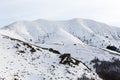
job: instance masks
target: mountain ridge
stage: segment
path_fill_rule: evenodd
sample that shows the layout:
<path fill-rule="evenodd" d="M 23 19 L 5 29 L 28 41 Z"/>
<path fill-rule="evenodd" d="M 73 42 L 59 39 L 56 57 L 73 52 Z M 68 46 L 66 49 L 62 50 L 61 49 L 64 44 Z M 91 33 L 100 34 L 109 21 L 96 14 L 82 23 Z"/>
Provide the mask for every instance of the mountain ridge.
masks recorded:
<path fill-rule="evenodd" d="M 5 65 L 3 63 L 0 67 L 2 67 L 0 70 L 1 74 L 0 77 L 4 80 L 20 80 L 18 79 L 25 80 L 78 80 L 85 80 L 83 79 L 90 80 L 115 80 L 113 75 L 113 78 L 107 78 L 115 71 L 118 75 L 116 80 L 119 80 L 119 72 L 120 71 L 116 72 L 119 68 L 119 62 L 120 56 L 119 52 L 113 51 L 106 48 L 108 46 L 112 45 L 118 48 L 119 48 L 120 42 L 120 28 L 113 27 L 103 23 L 91 20 L 83 19 L 75 19 L 64 21 L 52 21 L 40 19 L 41 20 L 27 21 L 22 21 L 14 23 L 0 29 L 0 40 L 1 40 L 0 44 L 1 56 L 0 61 L 4 61 Z M 16 63 L 20 66 L 15 69 Z M 109 73 L 103 74 L 104 70 Z M 9 61 L 13 62 L 7 65 Z M 104 68 L 104 65 L 106 66 L 109 68 Z M 113 64 L 114 61 L 115 66 L 110 64 Z M 7 69 L 1 69 L 5 67 Z M 29 65 L 26 67 L 24 66 Z M 16 76 L 13 75 L 18 75 Z M 106 76 L 103 75 L 108 75 Z"/>
<path fill-rule="evenodd" d="M 107 41 L 103 45 L 107 46 L 106 45 L 106 44 L 108 45 L 109 44 L 116 45 L 118 44 L 113 44 L 114 39 L 120 40 L 119 35 L 119 33 L 120 31 L 117 32 L 118 28 L 117 29 L 113 27 L 106 24 L 100 23 L 92 20 L 82 19 L 74 19 L 66 21 L 49 21 L 41 19 L 39 20 L 37 20 L 29 22 L 23 21 L 15 23 L 4 28 L 2 28 L 2 30 L 6 30 L 6 29 L 14 32 L 18 34 L 17 35 L 21 36 L 22 34 L 22 37 L 27 37 L 29 39 L 35 38 L 34 39 L 39 37 L 42 38 L 46 36 L 51 36 L 51 34 L 53 38 L 54 35 L 52 34 L 55 34 L 59 36 L 60 34 L 56 33 L 58 29 L 58 32 L 61 33 L 59 30 L 59 29 L 63 29 L 64 30 L 68 33 L 72 35 L 77 38 L 80 38 L 78 39 L 86 42 L 84 43 L 88 43 L 91 42 L 87 40 L 91 40 L 91 37 L 94 37 L 96 39 L 100 39 L 98 40 L 92 41 L 93 45 L 94 44 L 98 43 L 95 41 L 99 41 L 98 44 L 100 43 L 102 46 L 103 41 Z M 38 40 L 34 40 L 35 43 L 35 41 L 39 43 L 40 42 Z M 85 41 L 85 36 L 86 37 L 89 39 L 86 39 Z M 43 42 L 41 41 L 40 41 L 41 44 Z M 92 46 L 96 46 L 98 45 L 94 45 Z M 112 39 L 112 41 L 109 40 Z M 99 42 L 101 42 L 102 40 L 102 43 Z M 20 29 L 21 27 L 21 31 Z M 38 35 L 39 34 L 41 35 Z M 37 37 L 34 37 L 35 36 Z M 110 39 L 107 39 L 108 38 Z"/>

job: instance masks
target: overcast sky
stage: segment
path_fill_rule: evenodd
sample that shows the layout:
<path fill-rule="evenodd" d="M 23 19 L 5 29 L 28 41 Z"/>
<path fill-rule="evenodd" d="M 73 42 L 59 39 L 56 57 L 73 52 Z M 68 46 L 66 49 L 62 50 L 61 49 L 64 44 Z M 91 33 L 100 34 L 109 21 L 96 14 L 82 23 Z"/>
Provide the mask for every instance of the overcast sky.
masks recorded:
<path fill-rule="evenodd" d="M 8 25 L 9 24 L 16 21 L 25 20 L 33 20 L 40 19 L 57 20 L 66 20 L 74 18 L 82 18 L 91 19 L 107 23 L 107 24 L 120 26 L 120 0 L 0 0 L 0 26 Z"/>

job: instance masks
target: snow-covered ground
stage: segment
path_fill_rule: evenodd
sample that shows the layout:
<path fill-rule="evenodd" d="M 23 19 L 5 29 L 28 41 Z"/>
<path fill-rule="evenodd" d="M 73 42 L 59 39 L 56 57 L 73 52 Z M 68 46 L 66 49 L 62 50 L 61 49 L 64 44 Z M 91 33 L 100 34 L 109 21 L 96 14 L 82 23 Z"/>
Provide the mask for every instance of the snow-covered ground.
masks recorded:
<path fill-rule="evenodd" d="M 15 78 L 19 80 L 19 79 L 26 80 L 76 80 L 84 75 L 85 75 L 89 78 L 92 78 L 96 80 L 100 80 L 96 73 L 94 76 L 95 70 L 93 67 L 93 64 L 90 64 L 92 60 L 96 58 L 96 57 L 100 60 L 111 61 L 112 57 L 113 58 L 119 59 L 120 57 L 119 53 L 109 50 L 106 49 L 106 46 L 111 45 L 115 45 L 113 46 L 119 47 L 120 41 L 120 28 L 110 26 L 106 24 L 98 22 L 92 20 L 82 19 L 74 19 L 66 21 L 50 21 L 39 19 L 41 20 L 31 21 L 22 21 L 11 24 L 0 29 L 0 55 L 0 60 L 2 64 L 0 64 L 0 75 L 1 79 L 5 77 L 5 80 L 15 80 Z M 60 60 L 59 56 L 63 54 L 71 54 L 71 57 L 76 59 L 80 61 L 80 64 L 73 67 L 69 65 L 59 64 Z M 62 54 L 54 54 L 53 52 L 49 51 L 49 47 L 60 52 Z M 30 46 L 26 45 L 29 44 Z M 28 44 L 23 44 L 26 43 Z M 33 49 L 32 51 L 30 50 Z"/>
<path fill-rule="evenodd" d="M 62 60 L 58 57 L 62 54 L 56 54 L 52 52 L 48 51 L 50 50 L 45 50 L 41 48 L 35 46 L 28 43 L 11 38 L 5 36 L 1 36 L 0 34 L 0 56 L 1 54 L 0 59 L 0 80 L 76 80 L 84 75 L 89 78 L 92 78 L 97 80 L 101 80 L 96 74 L 88 69 L 83 63 L 79 63 L 79 65 L 75 65 L 73 66 L 61 64 L 59 62 Z M 34 49 L 36 50 L 31 50 Z"/>

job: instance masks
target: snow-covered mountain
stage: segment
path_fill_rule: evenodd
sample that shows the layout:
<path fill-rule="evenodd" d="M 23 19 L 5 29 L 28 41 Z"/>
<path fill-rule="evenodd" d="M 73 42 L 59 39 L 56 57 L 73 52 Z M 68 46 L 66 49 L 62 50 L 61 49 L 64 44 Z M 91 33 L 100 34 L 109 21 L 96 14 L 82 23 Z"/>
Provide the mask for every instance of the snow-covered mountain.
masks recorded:
<path fill-rule="evenodd" d="M 120 58 L 120 53 L 115 51 L 113 51 L 106 49 L 107 46 L 112 45 L 117 46 L 115 47 L 119 48 L 120 42 L 120 28 L 111 26 L 103 23 L 97 22 L 92 20 L 82 19 L 75 19 L 63 21 L 51 21 L 45 20 L 39 19 L 41 20 L 29 21 L 19 21 L 4 27 L 0 29 L 0 53 L 1 57 L 0 74 L 1 80 L 103 80 L 99 78 L 101 77 L 105 80 L 111 80 L 106 78 L 105 77 L 105 76 L 100 74 L 104 71 L 115 72 L 118 74 L 120 73 L 118 64 L 120 64 L 118 59 Z M 110 65 L 117 62 L 118 60 L 117 65 L 111 66 L 108 66 L 108 61 Z M 106 65 L 109 68 L 105 69 L 104 70 L 104 66 L 102 64 Z M 118 78 L 113 80 L 118 80 L 120 80 L 119 76 L 116 77 Z M 108 72 L 106 75 L 109 76 Z"/>
<path fill-rule="evenodd" d="M 63 55 L 60 53 L 58 54 L 51 51 L 50 50 L 49 48 L 44 48 L 39 46 L 39 47 L 36 46 L 25 42 L 17 39 L 11 38 L 7 36 L 0 36 L 0 56 L 1 54 L 0 59 L 1 62 L 0 67 L 0 80 L 71 80 L 76 80 L 82 77 L 83 75 L 89 78 L 95 79 L 97 80 L 101 80 L 98 76 L 87 68 L 83 63 L 78 60 L 73 59 L 75 58 L 70 57 L 70 59 L 74 61 L 73 63 L 70 63 L 70 65 L 65 65 L 61 63 L 60 64 L 61 58 L 59 57 Z M 77 60 L 79 64 L 74 64 Z M 66 59 L 65 61 L 67 61 Z"/>
<path fill-rule="evenodd" d="M 30 40 L 30 42 L 39 44 L 43 43 L 50 44 L 57 43 L 61 44 L 68 43 L 68 41 L 74 43 L 83 44 L 88 44 L 93 46 L 104 47 L 102 46 L 106 47 L 109 44 L 118 46 L 120 38 L 120 29 L 115 28 L 111 26 L 107 25 L 103 23 L 98 22 L 90 20 L 82 19 L 74 19 L 66 21 L 53 21 L 41 20 L 42 19 L 30 22 L 28 21 L 23 21 L 17 22 L 3 28 L 5 31 L 9 32 L 11 31 L 25 40 L 29 42 Z"/>

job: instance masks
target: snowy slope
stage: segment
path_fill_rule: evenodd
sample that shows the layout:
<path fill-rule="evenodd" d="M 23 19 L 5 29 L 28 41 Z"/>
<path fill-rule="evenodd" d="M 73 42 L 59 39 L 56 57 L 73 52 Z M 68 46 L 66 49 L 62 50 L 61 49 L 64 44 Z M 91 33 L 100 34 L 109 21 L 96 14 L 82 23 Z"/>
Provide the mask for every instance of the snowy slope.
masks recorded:
<path fill-rule="evenodd" d="M 60 44 L 62 43 L 66 44 L 68 41 L 72 43 L 81 44 L 88 44 L 94 46 L 102 47 L 106 47 L 108 45 L 115 45 L 119 47 L 118 44 L 120 44 L 120 38 L 119 34 L 120 32 L 120 28 L 119 30 L 108 25 L 103 23 L 97 22 L 92 20 L 82 19 L 74 19 L 66 21 L 51 21 L 43 20 L 39 19 L 41 20 L 31 21 L 32 22 L 25 21 L 17 22 L 5 27 L 6 28 L 2 28 L 2 30 L 6 30 L 14 32 L 17 35 L 23 38 L 27 41 L 33 43 L 41 44 L 42 43 L 49 44 L 56 43 Z"/>
<path fill-rule="evenodd" d="M 101 80 L 96 74 L 91 71 L 82 63 L 81 62 L 77 65 L 71 64 L 72 66 L 66 64 L 59 64 L 60 60 L 59 56 L 62 54 L 56 54 L 44 48 L 37 47 L 23 41 L 17 39 L 11 38 L 7 36 L 1 36 L 0 34 L 0 64 L 0 80 L 77 80 L 77 79 L 82 77 L 83 75 L 89 78 L 90 79 Z"/>
<path fill-rule="evenodd" d="M 119 59 L 120 59 L 120 53 L 106 49 L 106 46 L 110 45 L 114 45 L 119 48 L 120 40 L 120 28 L 110 26 L 106 24 L 98 22 L 92 20 L 82 19 L 75 19 L 64 21 L 51 21 L 45 20 L 39 19 L 41 20 L 29 21 L 22 21 L 11 24 L 0 29 L 0 50 L 2 51 L 0 54 L 2 55 L 0 59 L 2 59 L 0 61 L 5 61 L 4 64 L 1 64 L 1 77 L 6 79 L 4 80 L 10 80 L 16 77 L 21 79 L 24 80 L 70 80 L 76 80 L 84 75 L 85 75 L 89 78 L 92 78 L 96 80 L 99 80 L 99 76 L 93 74 L 96 73 L 96 69 L 92 63 L 91 65 L 92 59 L 93 61 L 96 57 L 97 58 L 102 61 L 108 61 L 112 62 L 112 58 Z M 74 63 L 74 59 L 80 61 L 80 65 L 77 65 L 71 64 L 75 66 L 73 67 L 70 65 L 59 64 L 61 59 L 58 57 L 65 54 L 70 54 L 72 58 L 70 58 Z M 55 52 L 58 51 L 55 55 L 53 50 L 54 48 Z M 14 74 L 16 74 L 19 76 L 14 76 Z M 27 44 L 31 45 L 27 47 Z M 11 60 L 10 64 L 8 64 L 10 60 Z M 4 72 L 4 71 L 8 71 L 9 72 Z M 6 58 L 4 57 L 8 57 L 8 59 Z M 7 68 L 4 66 L 8 66 Z M 60 54 L 58 54 L 59 51 Z M 8 37 L 3 37 L 6 36 Z M 17 68 L 15 67 L 18 66 Z"/>

